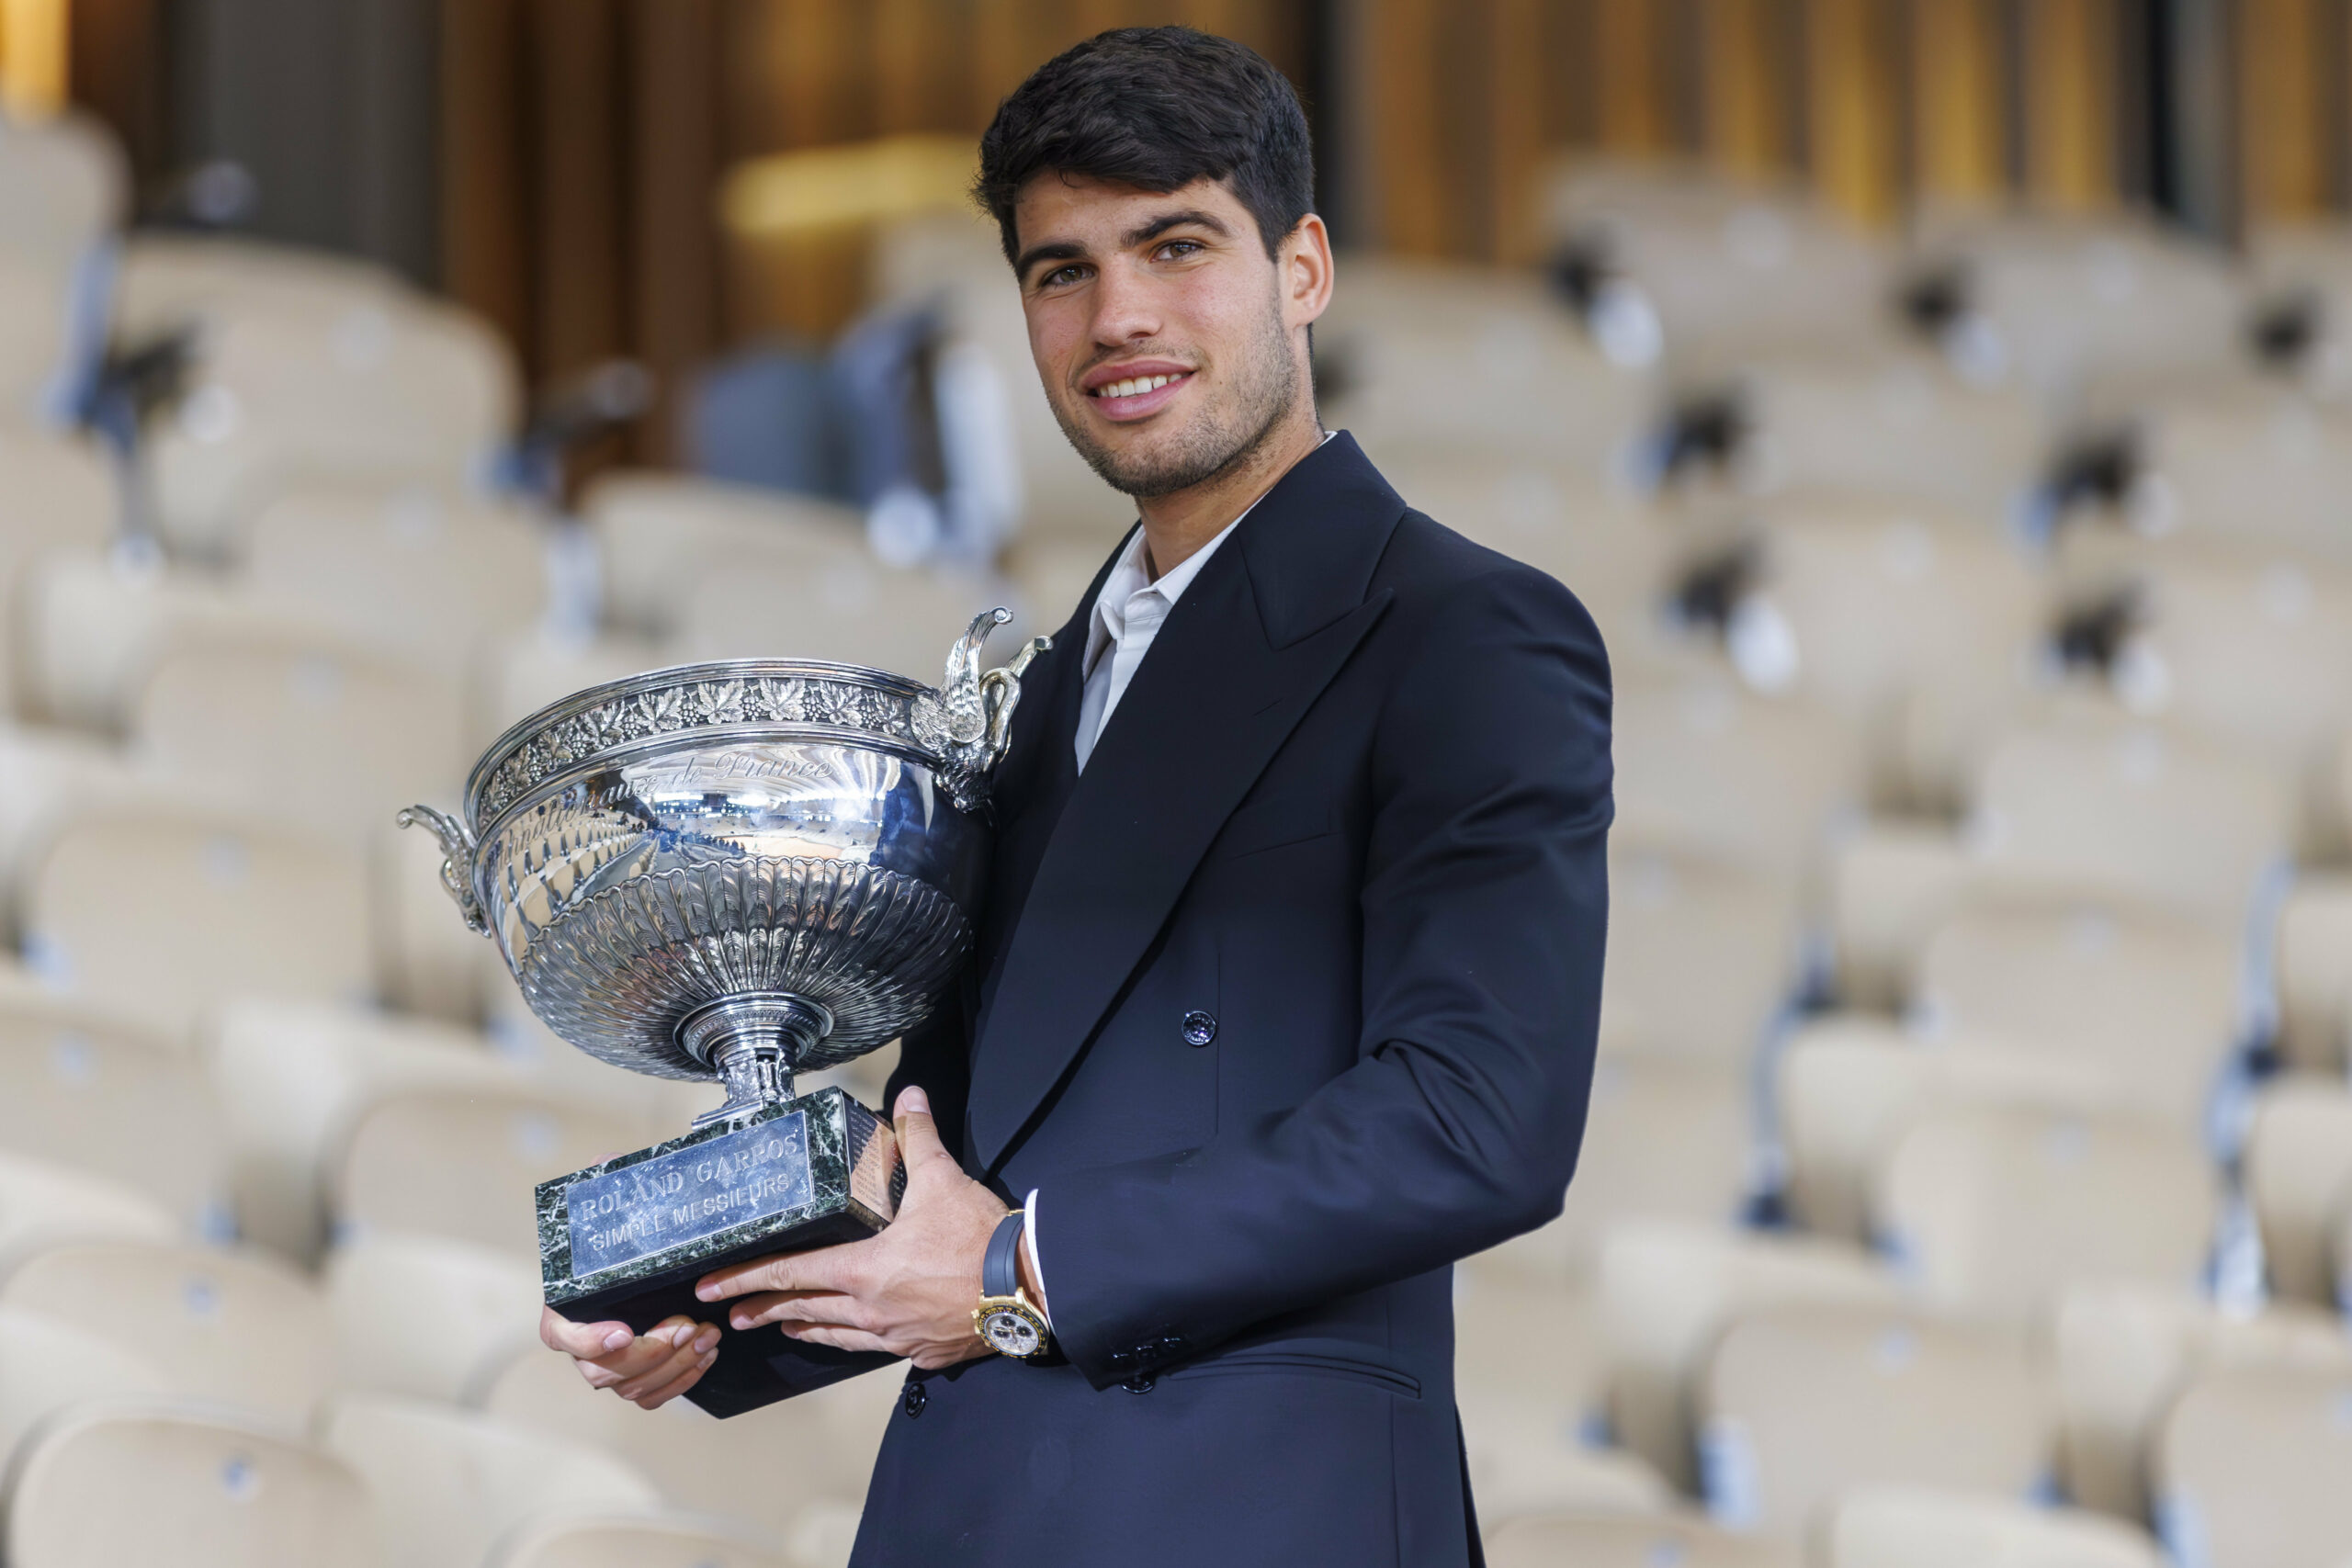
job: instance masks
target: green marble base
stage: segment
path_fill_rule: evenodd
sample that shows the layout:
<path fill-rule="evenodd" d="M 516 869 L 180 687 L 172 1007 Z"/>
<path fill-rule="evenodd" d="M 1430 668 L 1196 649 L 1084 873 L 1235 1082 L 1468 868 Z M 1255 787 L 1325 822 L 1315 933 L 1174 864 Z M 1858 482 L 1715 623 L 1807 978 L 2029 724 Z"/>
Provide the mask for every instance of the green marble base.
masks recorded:
<path fill-rule="evenodd" d="M 536 1189 L 545 1301 L 573 1322 L 622 1321 L 639 1332 L 678 1313 L 720 1325 L 719 1359 L 687 1397 L 716 1416 L 731 1416 L 863 1371 L 889 1359 L 797 1345 L 771 1326 L 739 1332 L 726 1325 L 723 1311 L 694 1298 L 695 1282 L 709 1271 L 735 1261 L 864 1238 L 888 1224 L 903 1192 L 904 1174 L 892 1127 L 841 1089 L 831 1087 L 764 1110 L 745 1122 L 703 1129 L 543 1183 Z"/>

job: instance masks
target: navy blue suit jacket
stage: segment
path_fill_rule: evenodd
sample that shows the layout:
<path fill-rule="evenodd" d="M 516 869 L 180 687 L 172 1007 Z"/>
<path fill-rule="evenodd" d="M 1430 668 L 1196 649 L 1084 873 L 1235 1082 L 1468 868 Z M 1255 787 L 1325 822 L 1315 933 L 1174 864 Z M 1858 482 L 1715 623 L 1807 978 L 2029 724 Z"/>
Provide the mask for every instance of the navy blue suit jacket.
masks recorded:
<path fill-rule="evenodd" d="M 1041 1367 L 989 1358 L 913 1377 L 881 1450 L 854 1562 L 861 1568 L 1461 1564 L 1477 1556 L 1452 1389 L 1451 1263 L 1556 1215 L 1577 1158 L 1593 1062 L 1606 914 L 1605 836 L 1611 817 L 1609 671 L 1595 626 L 1566 588 L 1410 511 L 1344 434 L 1297 464 L 1246 518 L 1177 602 L 1080 776 L 1072 750 L 1091 591 L 1029 676 L 996 791 L 1000 821 L 969 983 L 906 1043 L 895 1083 L 922 1083 L 967 1169 L 1013 1197 L 1038 1188 L 1041 1256 L 1063 1362 Z"/>

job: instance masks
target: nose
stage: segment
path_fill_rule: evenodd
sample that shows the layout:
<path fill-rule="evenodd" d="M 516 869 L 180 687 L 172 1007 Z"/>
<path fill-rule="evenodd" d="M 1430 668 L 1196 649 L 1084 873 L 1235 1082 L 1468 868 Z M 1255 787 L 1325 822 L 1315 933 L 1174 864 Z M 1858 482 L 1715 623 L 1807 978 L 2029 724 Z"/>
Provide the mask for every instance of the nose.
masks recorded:
<path fill-rule="evenodd" d="M 1139 269 L 1114 262 L 1102 269 L 1094 290 L 1092 336 L 1100 347 L 1116 347 L 1159 335 L 1163 324 L 1157 291 L 1151 279 Z"/>

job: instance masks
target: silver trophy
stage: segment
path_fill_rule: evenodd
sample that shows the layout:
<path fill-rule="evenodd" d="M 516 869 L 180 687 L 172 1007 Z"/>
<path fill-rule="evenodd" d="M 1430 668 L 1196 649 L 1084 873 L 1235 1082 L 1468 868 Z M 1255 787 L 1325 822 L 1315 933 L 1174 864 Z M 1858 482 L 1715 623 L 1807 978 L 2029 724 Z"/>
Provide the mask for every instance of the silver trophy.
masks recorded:
<path fill-rule="evenodd" d="M 673 667 L 581 692 L 516 724 L 491 747 L 468 778 L 464 821 L 421 805 L 399 817 L 434 830 L 446 853 L 442 878 L 470 927 L 493 938 L 534 1012 L 559 1036 L 599 1059 L 656 1077 L 722 1082 L 727 1100 L 683 1135 L 541 1184 L 536 1197 L 546 1301 L 575 1322 L 623 1320 L 640 1331 L 673 1314 L 708 1317 L 692 1293 L 696 1279 L 727 1262 L 867 1236 L 891 1220 L 905 1180 L 890 1123 L 835 1087 L 795 1098 L 793 1074 L 853 1060 L 923 1021 L 968 953 L 992 772 L 1004 752 L 1022 672 L 1048 639 L 1032 639 L 1005 668 L 981 671 L 981 646 L 1009 611 L 978 616 L 950 652 L 941 687 L 857 666 L 808 660 L 752 660 Z M 720 1357 L 689 1398 L 728 1416 L 863 1370 L 870 1359 L 794 1344 L 769 1331 L 757 1344 L 723 1326 Z"/>

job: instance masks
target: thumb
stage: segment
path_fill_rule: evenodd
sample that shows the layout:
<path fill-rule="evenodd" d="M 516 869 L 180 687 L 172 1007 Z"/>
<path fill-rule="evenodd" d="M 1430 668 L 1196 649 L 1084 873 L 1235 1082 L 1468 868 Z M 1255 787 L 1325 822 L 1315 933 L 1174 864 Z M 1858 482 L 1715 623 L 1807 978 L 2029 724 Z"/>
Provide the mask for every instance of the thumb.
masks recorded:
<path fill-rule="evenodd" d="M 944 1160 L 953 1167 L 956 1163 L 943 1144 L 923 1089 L 911 1085 L 900 1093 L 895 1106 L 894 1128 L 910 1179 L 920 1167 Z"/>

